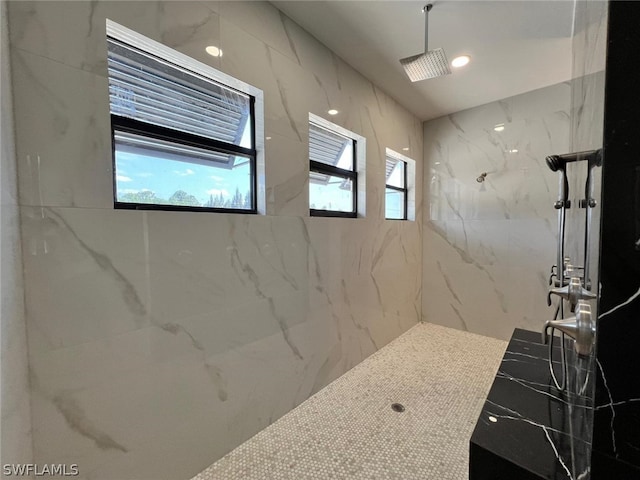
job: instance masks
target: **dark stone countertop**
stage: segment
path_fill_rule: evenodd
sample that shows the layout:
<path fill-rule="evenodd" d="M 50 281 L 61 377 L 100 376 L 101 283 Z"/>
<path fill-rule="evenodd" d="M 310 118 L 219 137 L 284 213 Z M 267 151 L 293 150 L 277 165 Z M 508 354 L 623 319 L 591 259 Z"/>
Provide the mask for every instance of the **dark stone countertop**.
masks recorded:
<path fill-rule="evenodd" d="M 589 461 L 591 446 L 589 442 L 584 440 L 585 435 L 571 435 L 578 430 L 571 418 L 588 418 L 592 412 L 592 402 L 589 397 L 574 395 L 570 398 L 559 393 L 552 382 L 548 364 L 548 346 L 541 343 L 541 334 L 517 328 L 510 341 L 472 436 L 470 444 L 470 480 L 535 480 L 539 479 L 562 480 L 578 480 Z M 559 372 L 560 349 L 556 346 L 554 353 Z"/>

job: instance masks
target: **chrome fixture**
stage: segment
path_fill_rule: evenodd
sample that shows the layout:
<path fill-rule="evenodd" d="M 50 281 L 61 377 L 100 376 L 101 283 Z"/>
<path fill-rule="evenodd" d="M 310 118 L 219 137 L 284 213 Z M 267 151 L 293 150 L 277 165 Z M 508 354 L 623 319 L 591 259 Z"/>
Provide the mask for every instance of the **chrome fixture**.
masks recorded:
<path fill-rule="evenodd" d="M 550 307 L 551 303 L 551 296 L 556 295 L 566 300 L 571 305 L 572 312 L 580 300 L 586 300 L 595 299 L 597 295 L 582 287 L 582 280 L 577 275 L 570 278 L 568 285 L 561 287 L 553 288 L 549 290 L 548 295 L 547 302 Z"/>
<path fill-rule="evenodd" d="M 400 61 L 411 81 L 414 82 L 443 76 L 451 73 L 447 59 L 443 49 L 439 48 L 432 50 L 428 50 L 428 19 L 429 13 L 433 6 L 430 2 L 422 9 L 425 16 L 425 37 L 424 52 L 413 56 L 401 59 Z"/>
<path fill-rule="evenodd" d="M 572 205 L 568 197 L 569 193 L 569 187 L 566 172 L 565 163 L 556 160 L 560 156 L 550 156 L 546 158 L 547 164 L 552 171 L 560 171 L 559 180 L 559 191 L 558 198 L 553 207 L 558 210 L 558 231 L 557 252 L 556 275 L 557 279 L 555 283 L 556 286 L 564 286 L 565 278 L 564 245 L 566 210 Z"/>
<path fill-rule="evenodd" d="M 480 174 L 481 175 L 477 177 L 476 180 L 479 183 L 483 183 L 485 180 L 488 174 L 487 172 L 484 172 Z"/>
<path fill-rule="evenodd" d="M 545 344 L 553 345 L 549 340 L 549 329 L 552 330 L 551 334 L 553 337 L 553 330 L 558 330 L 574 339 L 574 345 L 576 353 L 581 356 L 589 356 L 593 351 L 595 340 L 595 322 L 591 314 L 591 306 L 584 300 L 578 300 L 576 307 L 575 316 L 566 319 L 546 321 L 544 327 L 542 337 Z"/>
<path fill-rule="evenodd" d="M 585 198 L 580 203 L 580 207 L 585 208 L 585 239 L 584 278 L 587 288 L 590 288 L 589 281 L 590 283 L 590 257 L 589 255 L 591 243 L 591 237 L 592 211 L 597 205 L 594 195 L 593 172 L 594 167 L 600 167 L 602 164 L 602 148 L 592 153 L 588 158 L 588 171 L 585 189 Z"/>
<path fill-rule="evenodd" d="M 564 265 L 564 242 L 566 210 L 571 208 L 571 203 L 569 199 L 569 187 L 566 169 L 567 163 L 587 160 L 588 164 L 588 174 L 585 189 L 585 199 L 581 200 L 579 206 L 586 209 L 585 248 L 584 273 L 583 280 L 586 287 L 590 289 L 589 268 L 589 255 L 591 224 L 591 211 L 596 205 L 593 195 L 592 171 L 594 167 L 602 165 L 602 149 L 548 156 L 544 159 L 552 172 L 560 172 L 559 179 L 559 195 L 553 207 L 558 210 L 558 231 L 557 266 Z M 568 275 L 564 269 L 556 272 L 555 286 L 560 287 L 566 285 Z"/>
<path fill-rule="evenodd" d="M 586 300 L 597 299 L 597 294 L 592 292 L 589 276 L 589 256 L 591 229 L 591 211 L 596 205 L 593 195 L 593 167 L 602 165 L 602 150 L 595 150 L 567 154 L 547 156 L 545 161 L 552 172 L 559 172 L 559 189 L 558 200 L 553 204 L 558 213 L 558 235 L 556 265 L 552 266 L 548 284 L 555 286 L 548 291 L 547 302 L 550 306 L 552 302 L 551 295 L 559 296 L 559 300 L 555 312 L 554 319 L 545 323 L 542 336 L 544 343 L 549 344 L 549 367 L 552 379 L 557 389 L 566 393 L 567 386 L 568 368 L 565 346 L 567 336 L 573 339 L 575 350 L 580 357 L 588 357 L 593 353 L 596 324 L 591 315 L 591 308 Z M 573 265 L 570 259 L 565 256 L 565 234 L 566 212 L 572 206 L 569 197 L 569 183 L 567 175 L 567 164 L 584 160 L 588 161 L 588 172 L 585 187 L 585 198 L 579 201 L 579 207 L 586 209 L 584 244 L 585 246 L 583 266 Z M 560 352 L 563 377 L 561 384 L 557 379 L 553 365 L 553 346 L 555 329 L 560 332 Z M 564 318 L 565 301 L 567 302 L 571 312 L 576 312 L 574 317 Z M 577 391 L 582 392 L 586 387 L 587 381 Z"/>

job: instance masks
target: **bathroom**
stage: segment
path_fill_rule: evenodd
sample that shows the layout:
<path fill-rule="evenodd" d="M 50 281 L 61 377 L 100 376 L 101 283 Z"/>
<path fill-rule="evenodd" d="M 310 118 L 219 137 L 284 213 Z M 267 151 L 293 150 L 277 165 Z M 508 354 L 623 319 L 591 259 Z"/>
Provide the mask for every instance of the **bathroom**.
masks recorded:
<path fill-rule="evenodd" d="M 449 59 L 466 53 L 472 60 L 452 74 L 411 84 L 398 61 L 424 49 L 425 17 L 420 2 L 2 1 L 2 305 L 2 465 L 76 465 L 79 479 L 189 479 L 231 453 L 240 472 L 253 457 L 246 446 L 278 426 L 307 447 L 308 456 L 289 461 L 291 476 L 266 470 L 237 478 L 468 478 L 469 440 L 514 328 L 539 332 L 555 312 L 547 304 L 550 268 L 556 261 L 558 176 L 543 161 L 547 155 L 598 149 L 605 144 L 610 80 L 607 44 L 632 18 L 621 5 L 614 31 L 608 2 L 585 0 L 550 2 L 436 1 L 429 13 L 429 48 L 442 47 Z M 253 211 L 249 213 L 117 207 L 117 192 L 141 191 L 144 175 L 133 178 L 114 161 L 107 34 L 145 38 L 254 89 Z M 310 123 L 351 135 L 356 143 L 353 217 L 310 215 Z M 595 388 L 594 453 L 598 448 L 598 432 L 617 422 L 612 446 L 601 444 L 602 457 L 629 467 L 627 478 L 638 478 L 640 440 L 634 434 L 640 388 L 630 380 L 624 392 L 603 391 L 599 375 Z M 405 162 L 403 220 L 386 219 L 388 157 Z M 332 455 L 314 460 L 315 470 L 304 465 L 315 453 L 329 450 L 338 426 L 349 444 L 370 438 L 332 470 Z M 583 212 L 574 209 L 567 215 L 567 249 L 574 259 L 584 254 Z M 623 314 L 638 287 L 634 283 L 599 309 Z M 593 280 L 607 269 L 596 226 L 590 254 Z M 530 60 L 529 69 L 499 78 L 493 71 L 517 60 L 516 52 Z M 371 437 L 348 421 L 370 411 Z M 579 163 L 567 167 L 577 205 Z M 195 176 L 188 164 L 175 174 L 176 181 Z M 332 409 L 324 412 L 317 399 L 328 398 Z M 301 409 L 319 416 L 290 417 Z M 294 452 L 283 435 L 280 450 Z M 610 245 L 603 222 L 601 244 Z M 235 478 L 215 471 L 208 478 Z M 594 209 L 593 225 L 600 224 L 599 209 Z M 485 74 L 480 87 L 473 71 Z"/>

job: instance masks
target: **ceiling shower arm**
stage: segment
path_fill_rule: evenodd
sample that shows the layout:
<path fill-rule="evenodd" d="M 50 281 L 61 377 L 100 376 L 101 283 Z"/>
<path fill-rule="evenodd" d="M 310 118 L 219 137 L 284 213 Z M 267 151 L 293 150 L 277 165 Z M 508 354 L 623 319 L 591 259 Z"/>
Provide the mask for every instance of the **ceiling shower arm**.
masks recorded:
<path fill-rule="evenodd" d="M 428 53 L 428 23 L 429 11 L 433 8 L 433 4 L 429 3 L 423 7 L 423 11 L 425 16 L 425 30 L 424 51 Z"/>

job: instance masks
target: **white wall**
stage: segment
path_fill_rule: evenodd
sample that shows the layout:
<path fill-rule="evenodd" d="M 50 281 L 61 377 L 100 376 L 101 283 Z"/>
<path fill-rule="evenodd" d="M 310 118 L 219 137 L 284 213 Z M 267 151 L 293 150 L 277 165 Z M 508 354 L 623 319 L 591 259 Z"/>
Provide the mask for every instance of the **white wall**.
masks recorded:
<path fill-rule="evenodd" d="M 572 53 L 573 80 L 425 122 L 424 129 L 424 188 L 426 205 L 424 209 L 423 298 L 423 320 L 508 340 L 515 327 L 538 331 L 554 313 L 546 304 L 550 266 L 556 263 L 557 213 L 553 206 L 558 194 L 558 176 L 545 165 L 544 158 L 548 155 L 599 148 L 602 144 L 602 130 L 607 2 L 587 0 L 577 2 Z M 584 210 L 576 207 L 583 196 L 586 170 L 581 163 L 568 165 L 572 206 L 567 215 L 566 253 L 576 265 L 582 265 L 584 246 Z M 596 207 L 593 220 L 594 232 L 591 253 L 592 278 L 597 278 L 597 227 L 600 213 Z M 483 171 L 489 173 L 483 187 L 475 180 Z M 594 171 L 598 198 L 601 168 Z M 496 124 L 505 124 L 504 132 L 495 132 Z"/>
<path fill-rule="evenodd" d="M 0 330 L 1 348 L 0 353 L 1 412 L 0 461 L 3 465 L 13 463 L 30 463 L 32 459 L 31 421 L 26 332 L 24 310 L 24 297 L 17 192 L 12 96 L 6 4 L 3 0 L 0 4 L 1 13 L 0 18 L 0 86 L 1 90 L 0 159 L 0 255 L 1 259 L 0 280 Z"/>
<path fill-rule="evenodd" d="M 421 210 L 416 222 L 383 221 L 385 148 L 411 147 L 408 155 L 418 160 L 417 176 L 421 179 L 422 123 L 266 2 L 14 2 L 9 5 L 17 137 L 17 150 L 29 344 L 33 393 L 34 454 L 37 463 L 78 463 L 81 479 L 187 479 L 421 320 Z M 112 210 L 112 175 L 106 69 L 105 18 L 113 20 L 264 90 L 265 100 L 266 172 L 267 217 L 202 213 L 116 211 Z M 331 106 L 342 112 L 330 120 L 367 138 L 367 217 L 358 219 L 308 218 L 308 112 L 323 116 Z M 204 54 L 205 45 L 219 45 L 225 53 L 219 60 Z M 416 201 L 421 205 L 422 191 L 418 188 Z"/>
<path fill-rule="evenodd" d="M 509 339 L 515 327 L 537 331 L 554 313 L 546 304 L 547 283 L 551 265 L 555 262 L 557 219 L 553 204 L 557 197 L 557 176 L 544 164 L 546 155 L 569 152 L 571 83 L 563 83 L 460 112 L 424 123 L 425 157 L 424 182 L 426 205 L 424 210 L 423 299 L 423 320 L 498 338 Z M 482 185 L 475 180 L 483 171 L 489 173 Z M 494 126 L 504 124 L 504 131 L 496 132 Z"/>

